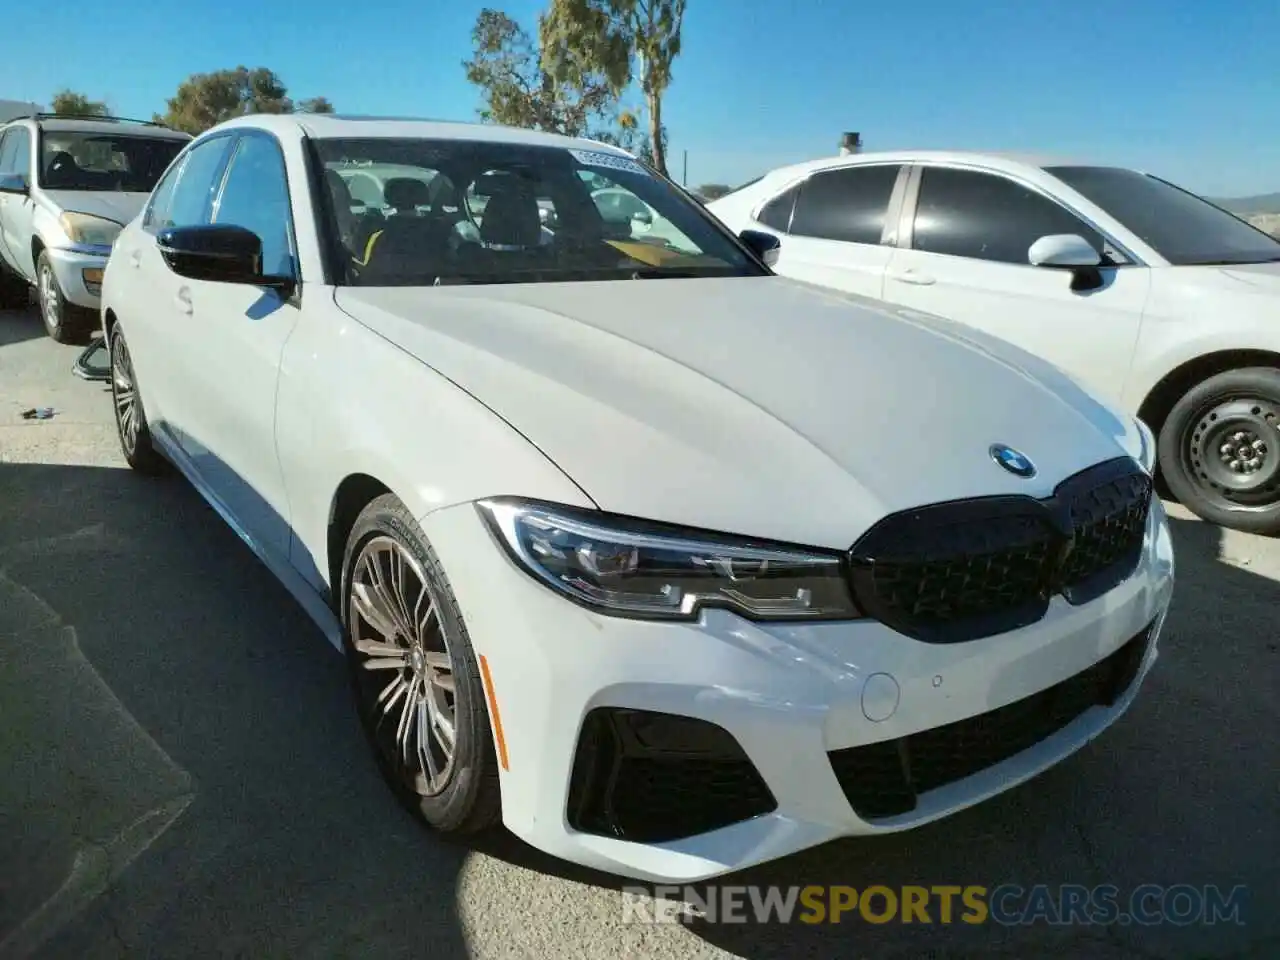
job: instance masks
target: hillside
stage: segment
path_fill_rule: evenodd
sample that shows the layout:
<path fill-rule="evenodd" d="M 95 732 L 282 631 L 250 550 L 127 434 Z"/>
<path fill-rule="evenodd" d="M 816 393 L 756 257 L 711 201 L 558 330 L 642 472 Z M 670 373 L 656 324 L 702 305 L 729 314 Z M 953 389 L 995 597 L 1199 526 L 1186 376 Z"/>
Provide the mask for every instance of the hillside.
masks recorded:
<path fill-rule="evenodd" d="M 1280 193 L 1272 193 L 1248 197 L 1215 199 L 1212 202 L 1238 215 L 1269 214 L 1280 214 Z"/>

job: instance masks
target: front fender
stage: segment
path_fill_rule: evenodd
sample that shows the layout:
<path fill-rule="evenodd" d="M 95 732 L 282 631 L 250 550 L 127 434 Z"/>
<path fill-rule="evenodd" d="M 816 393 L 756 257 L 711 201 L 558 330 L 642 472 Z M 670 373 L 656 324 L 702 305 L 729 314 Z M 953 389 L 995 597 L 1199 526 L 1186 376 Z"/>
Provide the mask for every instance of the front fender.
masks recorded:
<path fill-rule="evenodd" d="M 1188 363 L 1216 353 L 1252 351 L 1280 356 L 1280 316 L 1271 321 L 1276 330 L 1258 329 L 1254 325 L 1232 326 L 1187 340 L 1174 340 L 1165 347 L 1148 355 L 1135 357 L 1123 398 L 1124 407 L 1135 414 L 1153 391 L 1169 374 Z"/>
<path fill-rule="evenodd" d="M 423 518 L 437 510 L 486 497 L 513 493 L 588 508 L 596 506 L 576 484 L 528 440 L 477 399 L 333 306 L 310 313 L 288 342 L 281 370 L 276 426 L 277 446 L 289 496 L 296 566 L 315 571 L 316 587 L 329 587 L 329 526 L 336 496 L 345 479 L 366 474 L 393 492 L 416 517 Z"/>

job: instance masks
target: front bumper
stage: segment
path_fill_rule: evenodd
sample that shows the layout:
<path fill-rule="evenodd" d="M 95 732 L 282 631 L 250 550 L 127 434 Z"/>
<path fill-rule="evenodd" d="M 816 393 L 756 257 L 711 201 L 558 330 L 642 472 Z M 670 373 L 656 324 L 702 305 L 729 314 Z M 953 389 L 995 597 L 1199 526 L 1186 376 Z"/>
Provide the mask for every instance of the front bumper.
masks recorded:
<path fill-rule="evenodd" d="M 96 311 L 100 308 L 101 281 L 109 258 L 109 252 L 96 248 L 51 248 L 47 248 L 47 253 L 64 298 L 71 304 Z M 95 275 L 97 279 L 96 284 L 91 281 Z"/>
<path fill-rule="evenodd" d="M 504 822 L 516 835 L 550 854 L 602 870 L 659 882 L 693 882 L 786 855 L 843 836 L 891 832 L 927 823 L 996 795 L 1052 766 L 1098 735 L 1126 710 L 1157 655 L 1156 645 L 1172 593 L 1175 560 L 1164 510 L 1156 499 L 1149 514 L 1142 559 L 1133 575 L 1103 596 L 1074 608 L 1056 599 L 1046 617 L 1032 626 L 966 643 L 932 644 L 909 639 L 876 622 L 762 626 L 713 609 L 696 624 L 652 623 L 601 616 L 564 600 L 515 567 L 490 536 L 471 504 L 424 516 L 422 524 L 447 570 L 477 653 L 485 657 L 505 742 L 508 769 L 501 770 Z M 731 737 L 739 765 L 715 764 L 706 789 L 721 791 L 749 816 L 751 801 L 769 808 L 747 819 L 675 839 L 638 842 L 588 831 L 592 819 L 569 813 L 583 808 L 585 739 L 598 739 L 597 719 L 613 711 L 597 708 L 621 708 L 706 721 Z M 1113 697 L 1088 699 L 1013 751 L 996 751 L 993 764 L 975 770 L 972 755 L 949 768 L 958 776 L 920 791 L 909 809 L 878 815 L 864 802 L 870 778 L 893 774 L 893 765 L 867 766 L 868 753 L 850 749 L 875 744 L 883 762 L 886 743 L 998 710 L 1044 712 L 1043 700 L 1026 700 L 1056 685 L 1081 697 L 1082 673 L 1115 672 L 1097 665 L 1143 634 L 1146 638 Z M 660 775 L 629 779 L 653 792 L 649 806 L 676 807 L 696 799 L 687 782 Z M 930 737 L 906 741 L 928 749 Z"/>

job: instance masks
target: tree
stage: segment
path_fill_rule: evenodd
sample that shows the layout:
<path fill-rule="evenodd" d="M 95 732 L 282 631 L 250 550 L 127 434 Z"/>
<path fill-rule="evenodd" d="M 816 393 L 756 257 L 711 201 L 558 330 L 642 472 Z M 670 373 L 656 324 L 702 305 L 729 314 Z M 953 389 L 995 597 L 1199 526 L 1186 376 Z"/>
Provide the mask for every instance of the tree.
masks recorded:
<path fill-rule="evenodd" d="M 517 22 L 502 12 L 487 7 L 478 14 L 472 33 L 475 54 L 463 64 L 468 80 L 481 89 L 484 103 L 478 113 L 484 121 L 579 136 L 586 135 L 593 125 L 599 126 L 615 107 L 627 77 L 624 48 L 620 47 L 620 38 L 614 40 L 614 63 L 603 62 L 601 48 L 595 44 L 579 44 L 561 30 L 554 11 L 538 17 L 538 43 Z"/>
<path fill-rule="evenodd" d="M 68 89 L 63 89 L 54 95 L 51 103 L 52 111 L 56 114 L 67 116 L 106 116 L 109 111 L 106 103 L 102 101 L 93 101 L 84 95 Z"/>
<path fill-rule="evenodd" d="M 714 200 L 726 195 L 733 189 L 729 185 L 723 184 L 706 184 L 696 188 L 693 192 L 698 195 L 708 200 Z"/>
<path fill-rule="evenodd" d="M 583 51 L 612 79 L 624 78 L 618 89 L 624 89 L 637 75 L 646 106 L 652 164 L 663 176 L 667 175 L 665 130 L 662 118 L 662 99 L 672 80 L 672 67 L 681 50 L 681 31 L 687 0 L 554 0 L 548 16 L 558 37 L 572 49 Z"/>
<path fill-rule="evenodd" d="M 233 117 L 258 113 L 283 114 L 302 109 L 311 112 L 332 112 L 332 106 L 327 99 L 320 97 L 305 101 L 296 106 L 288 96 L 286 86 L 274 72 L 264 67 L 251 68 L 239 67 L 202 74 L 194 74 L 181 84 L 173 97 L 168 100 L 166 114 L 154 118 L 169 126 L 195 135 Z"/>
<path fill-rule="evenodd" d="M 323 114 L 332 114 L 335 112 L 333 104 L 326 97 L 317 97 L 304 100 L 298 103 L 296 107 L 296 112 L 302 113 Z"/>

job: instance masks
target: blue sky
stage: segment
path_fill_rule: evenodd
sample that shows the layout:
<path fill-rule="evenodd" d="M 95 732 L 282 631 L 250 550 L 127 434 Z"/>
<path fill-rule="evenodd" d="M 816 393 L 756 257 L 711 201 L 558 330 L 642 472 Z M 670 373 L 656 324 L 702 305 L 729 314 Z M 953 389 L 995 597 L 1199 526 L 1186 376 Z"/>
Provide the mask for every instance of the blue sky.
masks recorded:
<path fill-rule="evenodd" d="M 664 107 L 671 141 L 671 172 L 678 179 L 688 150 L 688 183 L 739 182 L 776 165 L 833 153 L 841 130 L 860 130 L 869 148 L 936 147 L 1045 151 L 1145 168 L 1207 195 L 1232 196 L 1280 190 L 1280 4 L 1273 0 L 1239 0 L 1214 6 L 1202 0 L 1129 0 L 1088 4 L 1029 0 L 917 0 L 913 2 L 689 0 L 682 54 Z M 478 101 L 459 64 L 469 54 L 470 28 L 480 6 L 418 0 L 293 0 L 293 8 L 251 0 L 152 7 L 136 0 L 68 12 L 64 5 L 22 4 L 21 36 L 57 40 L 6 44 L 0 63 L 0 98 L 47 101 L 63 85 L 107 101 L 116 113 L 149 118 L 187 75 L 241 64 L 273 68 L 297 98 L 325 94 L 341 112 L 473 119 Z M 532 0 L 490 1 L 530 27 L 541 4 Z"/>

